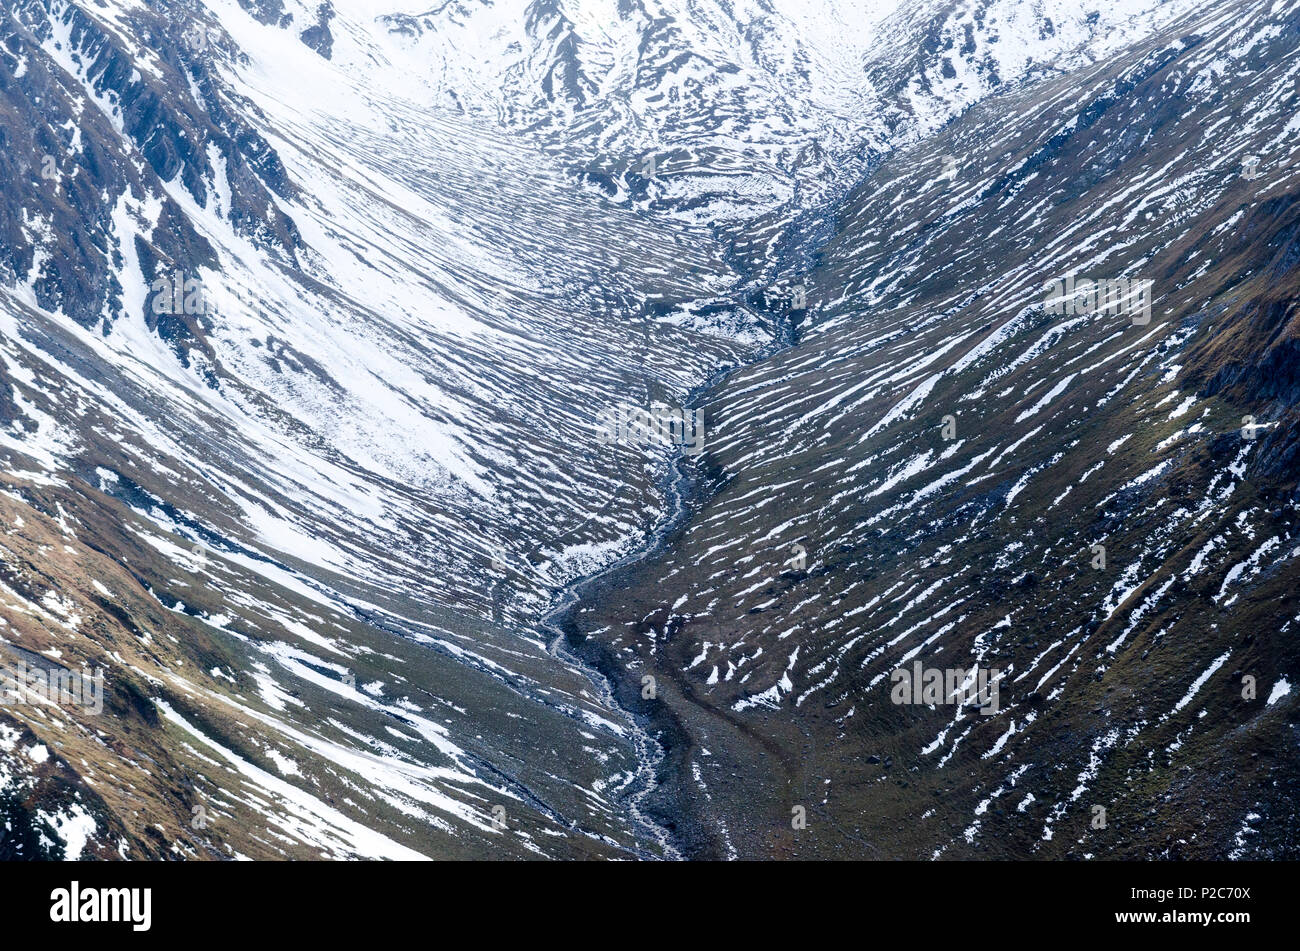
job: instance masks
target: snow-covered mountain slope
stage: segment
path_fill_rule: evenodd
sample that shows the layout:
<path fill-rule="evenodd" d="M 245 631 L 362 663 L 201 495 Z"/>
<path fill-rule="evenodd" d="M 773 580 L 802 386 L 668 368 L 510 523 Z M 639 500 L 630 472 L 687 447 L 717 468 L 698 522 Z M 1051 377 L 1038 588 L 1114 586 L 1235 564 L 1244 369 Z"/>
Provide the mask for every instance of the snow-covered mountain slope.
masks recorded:
<path fill-rule="evenodd" d="M 828 412 L 855 399 L 826 390 L 846 371 L 900 356 L 858 345 L 874 314 L 930 301 L 919 277 L 941 245 L 909 243 L 942 204 L 929 163 L 984 151 L 984 182 L 1026 175 L 1003 151 L 999 111 L 977 128 L 972 107 L 989 97 L 1067 96 L 1083 76 L 1096 83 L 1132 45 L 1173 43 L 1170 21 L 1207 4 L 1181 0 L 1082 4 L 801 2 L 311 2 L 276 0 L 13 0 L 0 11 L 0 443 L 4 461 L 0 652 L 45 669 L 105 671 L 103 714 L 27 699 L 0 709 L 0 798 L 12 853 L 114 856 L 667 856 L 715 846 L 718 826 L 681 805 L 676 760 L 662 761 L 654 727 L 621 709 L 641 674 L 598 656 L 603 674 L 572 653 L 547 620 L 560 588 L 636 550 L 676 502 L 665 448 L 602 443 L 599 420 L 612 406 L 685 406 L 710 381 L 792 336 L 786 315 L 765 310 L 759 288 L 809 261 L 816 242 L 835 234 L 809 284 L 816 308 L 799 346 L 748 372 L 762 393 L 725 388 L 706 403 L 704 474 L 755 464 L 779 486 L 794 458 L 817 484 L 837 461 L 823 438 L 794 445 L 765 429 L 798 407 L 800 433 L 823 422 L 800 393 L 824 393 Z M 993 200 L 975 193 L 948 227 L 966 281 L 981 270 L 973 248 L 1012 237 L 972 214 Z M 922 324 L 903 355 L 939 364 L 965 347 L 950 328 L 991 313 Z M 807 506 L 781 498 L 752 518 L 766 536 Z M 980 146 L 945 138 L 944 123 L 966 112 Z M 1024 248 L 992 244 L 988 260 L 1008 273 Z M 825 365 L 790 390 L 791 364 L 816 357 Z M 880 364 L 882 394 L 915 376 Z M 733 760 L 764 744 L 739 725 Z M 890 175 L 903 183 L 888 201 L 871 198 Z M 945 270 L 939 297 L 965 285 Z M 1026 190 L 1055 208 L 1059 192 Z M 1290 34 L 1267 37 L 1276 59 Z"/>
<path fill-rule="evenodd" d="M 653 558 L 596 586 L 569 624 L 605 658 L 659 684 L 654 702 L 623 698 L 663 724 L 684 824 L 701 854 L 896 857 L 1279 857 L 1297 854 L 1296 583 L 1300 544 L 1296 298 L 1300 298 L 1300 7 L 1293 3 L 1218 4 L 1112 59 L 983 103 L 920 147 L 891 157 L 838 209 L 836 233 L 807 277 L 808 316 L 796 345 L 733 375 L 702 404 L 714 424 L 708 453 L 691 463 L 703 486 L 691 515 Z M 894 671 L 923 668 L 1003 672 L 996 714 L 958 703 L 899 704 Z M 1151 312 L 1053 312 L 1055 281 L 1152 280 Z M 803 808 L 807 827 L 792 828 L 792 810 Z"/>
<path fill-rule="evenodd" d="M 1089 63 L 1141 38 L 1201 0 L 1127 0 L 1123 2 L 965 2 L 900 4 L 895 0 L 703 0 L 459 0 L 437 6 L 415 3 L 374 18 L 388 35 L 377 35 L 365 25 L 374 5 L 342 3 L 333 6 L 342 28 L 330 54 L 359 71 L 374 67 L 375 47 L 427 89 L 428 100 L 531 132 L 567 151 L 569 172 L 618 201 L 661 210 L 722 231 L 754 272 L 767 277 L 795 220 L 815 213 L 856 181 L 881 154 L 926 135 L 1003 85 Z M 361 36 L 366 46 L 348 45 L 344 38 Z"/>
<path fill-rule="evenodd" d="M 398 751 L 380 724 L 330 728 L 321 748 L 284 755 L 328 773 L 350 748 L 418 772 L 437 800 L 416 851 L 469 854 L 494 846 L 455 842 L 491 820 L 492 796 L 443 788 L 464 778 L 438 765 L 458 748 L 486 751 L 465 773 L 501 795 L 523 796 L 531 822 L 566 834 L 546 852 L 658 848 L 609 797 L 637 773 L 637 730 L 599 700 L 600 687 L 528 627 L 556 587 L 609 549 L 630 543 L 659 506 L 658 460 L 619 445 L 592 453 L 598 411 L 621 401 L 672 400 L 749 349 L 742 341 L 684 330 L 677 305 L 710 300 L 736 279 L 711 235 L 681 223 L 654 221 L 573 187 L 545 153 L 476 120 L 430 112 L 333 64 L 274 24 L 261 24 L 233 3 L 197 20 L 165 21 L 151 8 L 27 4 L 9 15 L 4 100 L 26 120 L 8 126 L 4 316 L 8 429 L 3 440 L 23 503 L 57 518 L 80 498 L 82 525 L 98 524 L 101 548 L 119 553 L 147 518 L 155 570 L 131 569 L 148 596 L 197 619 L 176 635 L 186 676 L 161 656 L 139 666 L 139 690 L 196 726 L 179 697 L 204 709 L 209 740 L 257 764 L 229 717 L 272 716 L 304 746 L 335 703 L 362 717 L 396 717 L 410 661 L 389 640 L 411 640 L 449 669 L 414 680 L 463 720 L 440 751 L 441 722 L 422 728 Z M 193 646 L 215 636 L 238 653 L 250 627 L 224 632 L 237 607 L 253 612 L 257 643 L 280 660 L 209 663 Z M 302 844 L 195 837 L 184 820 L 167 837 L 185 850 L 270 854 Z M 72 583 L 16 562 L 24 580 L 11 606 L 17 612 Z M 591 768 L 543 767 L 510 755 L 514 743 L 577 755 Z M 289 683 L 318 692 L 315 702 L 265 707 Z M 200 765 L 181 757 L 156 783 L 162 796 Z M 85 606 L 68 592 L 70 611 L 118 627 L 93 593 Z M 506 853 L 539 848 L 537 828 L 520 829 L 499 847 Z M 167 636 L 130 611 L 127 629 L 160 644 Z M 116 670 L 110 642 L 80 656 Z M 385 775 L 348 778 L 349 783 L 385 790 Z M 139 828 L 126 841 L 136 853 L 153 848 Z M 425 816 L 418 792 L 403 791 L 400 801 Z M 378 669 L 362 674 L 362 657 L 383 658 Z M 408 699 L 417 718 L 435 701 Z M 360 804 L 351 821 L 380 821 Z M 178 733 L 164 746 L 197 750 Z M 201 43 L 188 39 L 196 21 L 207 30 Z M 261 666 L 276 689 L 263 697 Z M 332 630 L 362 623 L 369 634 Z"/>
<path fill-rule="evenodd" d="M 512 126 L 537 130 L 585 151 L 576 170 L 618 198 L 635 198 L 677 208 L 704 224 L 747 221 L 760 211 L 787 208 L 796 198 L 795 168 L 853 148 L 866 113 L 863 65 L 879 21 L 894 4 L 835 1 L 815 5 L 757 0 L 735 3 L 644 0 L 576 3 L 563 0 L 508 0 L 500 3 L 460 2 L 416 15 L 396 14 L 379 18 L 410 56 L 410 70 L 426 79 L 436 99 Z"/>

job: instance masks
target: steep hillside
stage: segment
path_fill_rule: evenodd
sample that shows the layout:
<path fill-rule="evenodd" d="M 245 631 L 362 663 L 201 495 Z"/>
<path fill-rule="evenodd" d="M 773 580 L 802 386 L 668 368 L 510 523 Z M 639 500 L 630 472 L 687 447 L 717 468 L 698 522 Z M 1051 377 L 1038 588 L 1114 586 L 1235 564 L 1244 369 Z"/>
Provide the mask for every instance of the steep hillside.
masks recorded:
<path fill-rule="evenodd" d="M 1294 2 L 893 0 L 596 0 L 14 0 L 0 9 L 0 663 L 0 739 L 0 856 L 124 858 L 1273 855 L 1294 851 L 1294 579 L 1297 14 Z M 890 671 L 914 660 L 1006 670 L 996 715 L 892 704 Z M 1050 312 L 1044 285 L 1068 275 L 1153 280 L 1151 322 Z M 611 417 L 695 420 L 702 442 L 606 437 Z M 1110 825 L 1084 835 L 1097 804 Z"/>
<path fill-rule="evenodd" d="M 1297 851 L 1296 560 L 1300 553 L 1295 360 L 1300 222 L 1300 12 L 1294 4 L 1222 4 L 1107 62 L 985 102 L 919 148 L 890 157 L 837 211 L 835 234 L 806 278 L 808 309 L 795 345 L 732 376 L 702 404 L 712 424 L 709 452 L 689 466 L 697 482 L 695 506 L 653 559 L 598 580 L 569 620 L 572 640 L 610 670 L 626 669 L 619 697 L 658 724 L 670 746 L 663 811 L 685 813 L 691 851 L 698 855 L 914 857 L 1293 857 Z M 967 702 L 896 703 L 894 670 L 1001 671 L 995 714 Z M 1151 280 L 1150 310 L 1054 312 L 1055 281 Z M 655 699 L 643 699 L 642 678 L 655 678 Z"/>
<path fill-rule="evenodd" d="M 0 310 L 5 458 L 26 525 L 74 511 L 132 580 L 134 600 L 112 583 L 105 633 L 77 659 L 104 672 L 106 692 L 138 688 L 146 704 L 178 713 L 204 740 L 156 716 L 143 736 L 109 710 L 81 726 L 111 739 L 137 770 L 147 748 L 208 757 L 187 771 L 221 787 L 207 742 L 263 767 L 226 721 L 243 706 L 272 717 L 294 749 L 283 766 L 244 780 L 263 790 L 242 819 L 259 846 L 223 827 L 214 845 L 167 821 L 164 848 L 254 855 L 301 854 L 345 820 L 316 810 L 285 839 L 258 832 L 302 789 L 319 798 L 320 770 L 361 769 L 348 780 L 366 792 L 334 807 L 363 832 L 329 848 L 336 855 L 377 853 L 368 836 L 397 840 L 426 855 L 664 851 L 622 799 L 648 780 L 648 745 L 636 726 L 601 700 L 601 680 L 549 649 L 546 634 L 521 627 L 547 603 L 550 589 L 637 534 L 659 506 L 658 460 L 615 447 L 598 457 L 585 450 L 587 420 L 635 386 L 644 399 L 671 399 L 750 347 L 731 338 L 696 334 L 663 317 L 679 302 L 706 299 L 735 279 L 712 235 L 676 222 L 655 223 L 574 188 L 540 149 L 471 120 L 438 115 L 332 63 L 275 22 L 263 24 L 233 4 L 202 15 L 191 5 L 25 3 L 7 11 L 0 99 L 5 104 L 4 283 Z M 40 578 L 8 604 L 16 617 L 50 593 L 80 607 L 73 580 L 50 574 L 38 546 L 5 559 L 14 576 Z M 177 808 L 177 764 L 136 781 L 136 793 L 160 816 Z M 150 850 L 156 822 L 111 808 L 129 855 Z M 178 655 L 126 668 L 126 645 L 143 636 L 175 644 Z M 29 702 L 4 711 L 52 751 L 60 743 Z M 493 807 L 504 804 L 520 822 L 495 829 Z M 207 662 L 209 637 L 230 654 L 226 663 Z M 550 767 L 519 750 L 562 750 Z M 236 573 L 230 579 L 199 569 L 210 561 Z M 119 849 L 105 819 L 95 834 Z M 32 632 L 34 651 L 60 650 Z M 303 703 L 267 701 L 299 690 Z M 149 556 L 131 555 L 143 531 Z"/>

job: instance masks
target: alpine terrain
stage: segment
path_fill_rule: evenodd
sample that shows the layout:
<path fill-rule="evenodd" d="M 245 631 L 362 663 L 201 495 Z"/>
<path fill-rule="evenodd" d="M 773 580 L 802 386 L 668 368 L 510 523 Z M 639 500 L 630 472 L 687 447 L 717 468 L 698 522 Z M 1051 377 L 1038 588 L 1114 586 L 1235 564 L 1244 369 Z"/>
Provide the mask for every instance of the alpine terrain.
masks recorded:
<path fill-rule="evenodd" d="M 1277 859 L 1300 853 L 1300 191 L 1300 0 L 0 0 L 0 857 L 7 859 L 971 859 Z"/>

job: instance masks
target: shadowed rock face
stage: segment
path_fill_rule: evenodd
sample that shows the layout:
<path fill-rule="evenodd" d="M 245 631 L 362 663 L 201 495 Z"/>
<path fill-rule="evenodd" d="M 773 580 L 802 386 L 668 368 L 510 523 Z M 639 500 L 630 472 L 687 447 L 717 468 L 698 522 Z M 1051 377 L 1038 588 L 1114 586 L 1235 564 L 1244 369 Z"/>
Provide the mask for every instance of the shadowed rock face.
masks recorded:
<path fill-rule="evenodd" d="M 128 305 L 119 279 L 120 249 L 113 246 L 114 214 L 123 196 L 159 196 L 148 239 L 133 249 L 147 282 L 176 268 L 217 267 L 213 249 L 161 184 L 176 181 L 200 207 L 223 200 L 230 225 L 264 253 L 291 258 L 298 239 L 291 220 L 277 212 L 269 189 L 287 198 L 293 191 L 275 154 L 257 132 L 225 104 L 214 85 L 210 48 L 199 48 L 176 22 L 143 12 L 126 22 L 147 41 L 152 55 L 141 61 L 127 39 L 79 6 L 32 2 L 19 3 L 6 13 L 0 95 L 6 147 L 0 161 L 7 192 L 0 223 L 7 239 L 0 251 L 0 270 L 9 280 L 28 283 L 42 309 L 63 313 L 90 329 L 114 322 Z M 192 348 L 204 350 L 202 321 L 145 311 L 143 316 L 184 361 Z M 223 197 L 212 194 L 215 161 L 221 162 Z"/>
<path fill-rule="evenodd" d="M 0 857 L 136 858 L 856 856 L 1277 856 L 1294 853 L 1295 601 L 1296 116 L 1294 11 L 1206 2 L 1134 0 L 1025 14 L 1020 3 L 728 4 L 455 2 L 417 13 L 356 2 L 22 2 L 0 17 L 0 671 L 36 671 L 0 709 Z M 891 701 L 891 672 L 918 661 L 929 668 L 999 669 L 997 713 Z M 1149 323 L 1121 314 L 1053 313 L 1043 286 L 1065 276 L 1153 281 Z M 611 411 L 695 421 L 703 410 L 702 453 L 602 438 Z M 101 707 L 41 686 L 102 675 Z"/>

